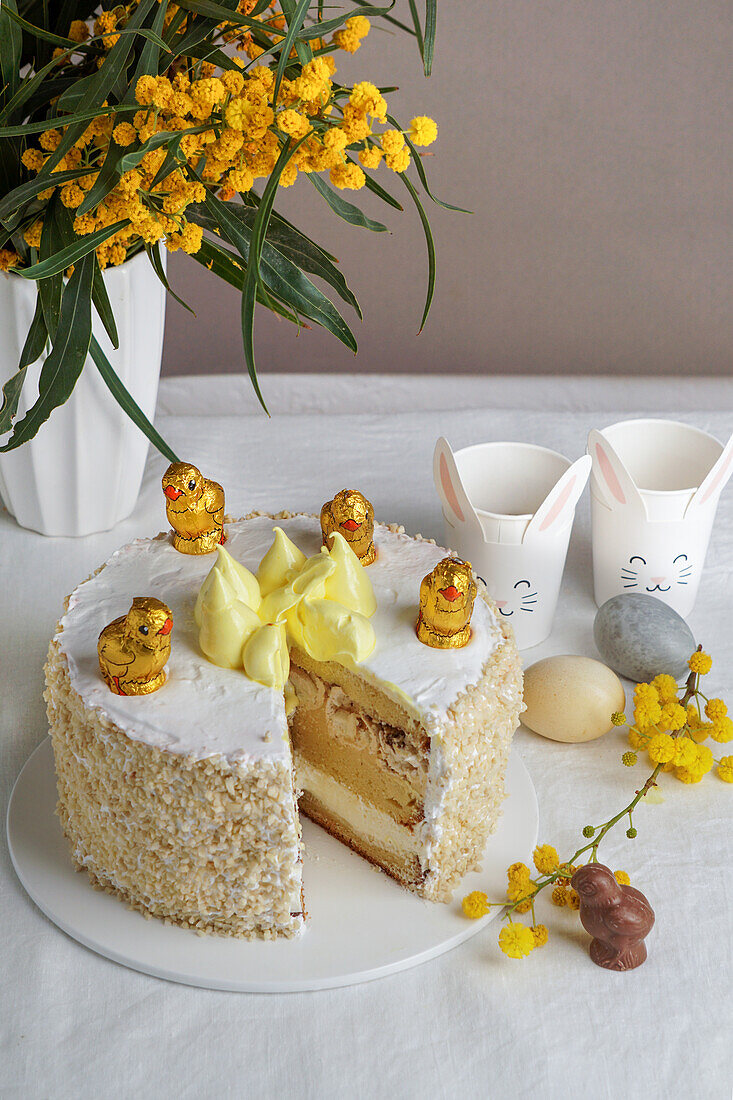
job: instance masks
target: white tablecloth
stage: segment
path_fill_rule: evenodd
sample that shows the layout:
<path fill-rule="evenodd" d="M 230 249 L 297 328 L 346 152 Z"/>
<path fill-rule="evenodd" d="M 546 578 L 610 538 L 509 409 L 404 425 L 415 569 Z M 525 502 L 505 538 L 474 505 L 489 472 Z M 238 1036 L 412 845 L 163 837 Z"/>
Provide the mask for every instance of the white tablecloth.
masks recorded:
<path fill-rule="evenodd" d="M 453 952 L 420 967 L 370 984 L 315 994 L 272 996 L 216 993 L 169 984 L 125 969 L 89 952 L 56 929 L 30 902 L 13 874 L 5 844 L 0 858 L 3 995 L 0 1005 L 0 1094 L 4 1097 L 405 1097 L 681 1097 L 730 1098 L 733 1078 L 731 968 L 731 788 L 712 776 L 691 788 L 665 776 L 664 803 L 638 811 L 636 842 L 616 830 L 601 854 L 614 868 L 624 867 L 658 913 L 645 966 L 620 976 L 593 967 L 577 917 L 541 901 L 538 917 L 550 926 L 550 943 L 523 961 L 507 960 L 496 947 L 497 923 Z M 374 501 L 378 518 L 402 520 L 409 531 L 441 536 L 440 511 L 431 480 L 431 455 L 436 435 L 444 432 L 455 446 L 492 438 L 517 438 L 555 447 L 573 458 L 583 452 L 586 429 L 610 423 L 624 412 L 650 413 L 696 407 L 689 419 L 723 439 L 733 427 L 731 387 L 724 381 L 671 390 L 667 383 L 493 380 L 473 385 L 472 398 L 487 407 L 467 407 L 461 379 L 347 381 L 266 379 L 273 411 L 286 404 L 286 415 L 258 416 L 241 386 L 225 404 L 229 380 L 178 380 L 162 385 L 159 427 L 175 448 L 225 484 L 231 514 L 259 508 L 317 509 L 327 495 L 347 484 L 357 485 Z M 135 514 L 112 531 L 82 540 L 46 539 L 18 528 L 5 513 L 0 514 L 2 625 L 0 660 L 0 781 L 4 802 L 25 759 L 46 734 L 41 665 L 64 596 L 118 545 L 164 526 L 159 481 L 165 462 L 152 454 Z M 620 766 L 621 734 L 582 746 L 559 746 L 520 729 L 516 740 L 538 790 L 541 839 L 571 854 L 583 826 L 621 808 L 644 772 Z M 733 701 L 731 598 L 733 571 L 733 488 L 722 499 L 692 628 L 716 659 L 709 688 Z M 594 655 L 587 496 L 580 504 L 554 635 L 527 659 L 568 651 Z M 298 415 L 298 386 L 310 411 Z"/>

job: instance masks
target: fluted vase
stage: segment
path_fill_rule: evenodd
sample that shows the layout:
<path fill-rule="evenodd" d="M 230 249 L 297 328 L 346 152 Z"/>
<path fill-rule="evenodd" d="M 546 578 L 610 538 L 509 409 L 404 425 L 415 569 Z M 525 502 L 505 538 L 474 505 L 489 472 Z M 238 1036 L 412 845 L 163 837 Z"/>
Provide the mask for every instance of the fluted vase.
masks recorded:
<path fill-rule="evenodd" d="M 111 528 L 132 512 L 139 493 L 149 442 L 118 405 L 89 356 L 68 402 L 54 410 L 33 439 L 15 450 L 0 455 L 0 497 L 20 525 L 48 536 L 82 536 Z M 118 330 L 119 348 L 115 350 L 95 312 L 92 331 L 121 381 L 150 421 L 154 415 L 161 363 L 165 312 L 165 290 L 144 253 L 103 274 Z M 0 387 L 15 373 L 34 311 L 36 284 L 12 274 L 0 280 Z M 28 369 L 18 412 L 19 420 L 36 400 L 43 357 Z"/>

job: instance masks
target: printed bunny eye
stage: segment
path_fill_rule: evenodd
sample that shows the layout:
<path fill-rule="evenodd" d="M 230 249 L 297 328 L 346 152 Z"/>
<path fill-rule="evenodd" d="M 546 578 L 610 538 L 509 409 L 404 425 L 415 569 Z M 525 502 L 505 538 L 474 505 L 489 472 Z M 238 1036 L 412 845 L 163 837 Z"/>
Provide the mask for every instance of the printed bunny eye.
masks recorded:
<path fill-rule="evenodd" d="M 138 628 L 140 633 L 146 636 L 147 636 L 149 632 L 149 628 L 145 625 L 142 625 Z"/>
<path fill-rule="evenodd" d="M 192 491 L 196 488 L 196 483 L 193 479 L 189 481 L 188 485 L 188 489 Z"/>
<path fill-rule="evenodd" d="M 639 586 L 639 566 L 632 568 L 633 564 L 637 562 L 644 566 L 646 565 L 646 560 L 642 557 L 638 555 L 634 555 L 629 560 L 629 565 L 621 568 L 621 580 L 624 588 L 634 588 Z"/>
<path fill-rule="evenodd" d="M 679 573 L 676 579 L 676 583 L 680 585 L 687 585 L 689 582 L 689 578 L 692 573 L 693 569 L 686 554 L 679 554 L 673 561 L 673 566 L 679 566 Z"/>
<path fill-rule="evenodd" d="M 537 591 L 533 591 L 531 583 L 527 580 L 520 580 L 513 585 L 515 590 L 520 589 L 523 585 L 529 590 L 520 595 L 520 605 L 519 610 L 524 612 L 533 613 L 537 602 Z"/>

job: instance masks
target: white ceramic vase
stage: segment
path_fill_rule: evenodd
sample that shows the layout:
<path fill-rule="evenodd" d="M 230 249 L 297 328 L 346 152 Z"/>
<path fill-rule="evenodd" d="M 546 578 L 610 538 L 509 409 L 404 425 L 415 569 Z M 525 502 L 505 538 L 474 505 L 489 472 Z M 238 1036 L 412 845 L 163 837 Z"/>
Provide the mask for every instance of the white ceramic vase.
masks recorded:
<path fill-rule="evenodd" d="M 33 439 L 14 451 L 0 455 L 0 497 L 20 525 L 49 536 L 82 536 L 111 528 L 131 513 L 139 493 L 149 442 L 118 405 L 89 357 L 68 402 L 54 410 Z M 122 265 L 105 270 L 104 278 L 119 334 L 119 349 L 114 349 L 93 309 L 93 333 L 122 382 L 150 421 L 155 410 L 163 344 L 166 293 L 144 252 Z M 16 370 L 34 311 L 37 285 L 12 275 L 0 279 L 0 388 Z M 37 399 L 42 358 L 28 369 L 17 418 L 21 418 Z"/>

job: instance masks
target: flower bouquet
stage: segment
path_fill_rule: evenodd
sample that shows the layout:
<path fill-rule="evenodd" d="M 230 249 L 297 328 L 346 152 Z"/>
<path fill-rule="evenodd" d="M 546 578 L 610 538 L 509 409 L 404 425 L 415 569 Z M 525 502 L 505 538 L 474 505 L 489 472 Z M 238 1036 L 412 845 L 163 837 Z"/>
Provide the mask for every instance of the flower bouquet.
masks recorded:
<path fill-rule="evenodd" d="M 170 461 L 177 458 L 117 376 L 92 328 L 95 312 L 114 349 L 120 339 L 102 271 L 143 252 L 168 291 L 162 249 L 184 251 L 198 264 L 241 291 L 241 321 L 245 362 L 260 401 L 252 336 L 257 303 L 295 325 L 319 324 L 354 352 L 357 342 L 342 312 L 344 304 L 360 315 L 360 307 L 332 256 L 273 209 L 277 191 L 303 175 L 340 219 L 375 233 L 387 229 L 342 195 L 365 187 L 393 209 L 403 209 L 388 187 L 395 180 L 416 206 L 428 242 L 428 286 L 422 323 L 430 308 L 435 278 L 435 246 L 416 184 L 432 197 L 417 148 L 433 143 L 438 130 L 431 119 L 417 116 L 405 127 L 390 114 L 385 96 L 392 90 L 362 80 L 350 87 L 337 80 L 338 56 L 358 51 L 374 20 L 415 37 L 429 75 L 434 47 L 436 0 L 428 0 L 423 18 L 410 0 L 408 23 L 393 16 L 391 5 L 347 3 L 336 15 L 319 0 L 135 0 L 103 10 L 92 0 L 49 5 L 43 0 L 3 0 L 0 17 L 0 269 L 37 285 L 36 306 L 17 368 L 4 385 L 0 416 L 0 437 L 12 432 L 0 451 L 11 451 L 32 438 L 51 413 L 70 397 L 88 357 L 119 404 Z M 19 400 L 29 366 L 44 357 L 36 401 L 19 417 Z"/>

